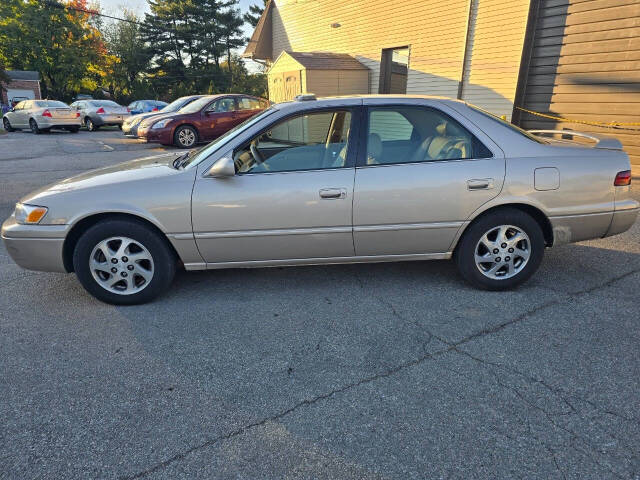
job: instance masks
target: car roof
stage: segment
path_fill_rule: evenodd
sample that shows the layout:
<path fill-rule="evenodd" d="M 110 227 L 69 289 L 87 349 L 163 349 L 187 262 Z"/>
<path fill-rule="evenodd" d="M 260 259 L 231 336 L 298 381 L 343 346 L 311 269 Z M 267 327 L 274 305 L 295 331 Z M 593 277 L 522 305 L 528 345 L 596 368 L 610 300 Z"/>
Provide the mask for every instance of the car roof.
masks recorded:
<path fill-rule="evenodd" d="M 464 101 L 441 96 L 419 95 L 404 95 L 382 94 L 371 94 L 367 95 L 359 95 L 341 96 L 323 97 L 312 99 L 295 100 L 275 104 L 274 107 L 278 109 L 304 110 L 314 108 L 360 105 L 371 102 L 379 105 L 405 103 L 409 100 L 426 100 L 432 102 L 457 104 L 458 105 L 465 105 Z"/>

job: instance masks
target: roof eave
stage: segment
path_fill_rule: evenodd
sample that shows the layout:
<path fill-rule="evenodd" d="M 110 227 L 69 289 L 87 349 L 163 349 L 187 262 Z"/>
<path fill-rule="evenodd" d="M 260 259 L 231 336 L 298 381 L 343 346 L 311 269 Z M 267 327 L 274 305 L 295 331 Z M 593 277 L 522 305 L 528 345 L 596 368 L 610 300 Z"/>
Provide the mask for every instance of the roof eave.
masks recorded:
<path fill-rule="evenodd" d="M 244 58 L 266 60 L 272 60 L 272 9 L 273 1 L 269 0 L 266 5 L 263 12 L 249 41 L 245 50 L 241 56 Z"/>

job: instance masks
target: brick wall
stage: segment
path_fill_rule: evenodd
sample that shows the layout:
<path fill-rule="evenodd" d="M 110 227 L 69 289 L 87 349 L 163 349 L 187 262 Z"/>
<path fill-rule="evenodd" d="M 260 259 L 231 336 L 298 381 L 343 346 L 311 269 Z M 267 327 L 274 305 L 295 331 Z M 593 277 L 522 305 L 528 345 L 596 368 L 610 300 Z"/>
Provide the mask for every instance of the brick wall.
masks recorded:
<path fill-rule="evenodd" d="M 32 90 L 34 93 L 36 99 L 41 99 L 41 93 L 39 81 L 31 80 L 16 80 L 7 84 L 3 84 L 2 99 L 1 103 L 7 104 L 8 102 L 7 93 L 6 89 L 10 88 L 15 89 Z"/>

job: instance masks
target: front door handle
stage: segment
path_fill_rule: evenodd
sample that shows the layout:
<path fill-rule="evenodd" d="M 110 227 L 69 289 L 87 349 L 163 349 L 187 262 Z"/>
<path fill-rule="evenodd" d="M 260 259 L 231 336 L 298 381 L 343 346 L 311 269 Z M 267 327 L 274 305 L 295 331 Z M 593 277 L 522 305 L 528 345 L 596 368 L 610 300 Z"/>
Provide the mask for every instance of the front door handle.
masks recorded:
<path fill-rule="evenodd" d="M 468 190 L 480 190 L 493 189 L 494 185 L 494 180 L 491 178 L 487 178 L 483 179 L 471 179 L 467 181 L 467 186 Z"/>
<path fill-rule="evenodd" d="M 342 188 L 324 188 L 319 191 L 320 198 L 325 199 L 342 199 L 346 197 L 346 189 Z"/>

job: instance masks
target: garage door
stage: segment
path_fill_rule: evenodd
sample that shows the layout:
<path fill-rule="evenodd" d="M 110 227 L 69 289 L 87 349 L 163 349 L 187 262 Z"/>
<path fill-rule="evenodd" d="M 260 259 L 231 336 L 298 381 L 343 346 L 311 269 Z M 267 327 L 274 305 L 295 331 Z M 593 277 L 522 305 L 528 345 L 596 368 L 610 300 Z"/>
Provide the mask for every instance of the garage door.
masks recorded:
<path fill-rule="evenodd" d="M 33 90 L 29 89 L 15 89 L 7 88 L 7 98 L 10 104 L 13 98 L 24 97 L 28 99 L 35 99 L 35 95 Z"/>
<path fill-rule="evenodd" d="M 525 128 L 566 129 L 612 134 L 620 139 L 634 164 L 640 164 L 640 0 L 543 0 L 539 3 L 534 25 L 529 32 L 531 51 L 528 70 L 521 95 L 521 107 L 531 111 L 564 118 L 570 121 L 550 119 L 521 111 L 513 117 Z M 590 123 L 607 124 L 615 122 L 617 127 L 594 125 Z"/>

